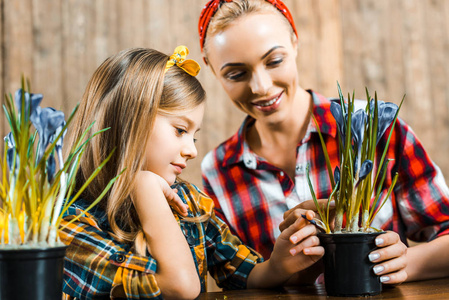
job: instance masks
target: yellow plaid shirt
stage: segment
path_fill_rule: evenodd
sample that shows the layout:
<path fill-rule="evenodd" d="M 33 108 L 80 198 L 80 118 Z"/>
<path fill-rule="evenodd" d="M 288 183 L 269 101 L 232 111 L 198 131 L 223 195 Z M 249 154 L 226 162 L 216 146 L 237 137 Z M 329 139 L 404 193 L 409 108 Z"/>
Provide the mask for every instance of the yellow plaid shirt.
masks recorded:
<path fill-rule="evenodd" d="M 163 296 L 158 286 L 154 275 L 157 271 L 157 261 L 150 256 L 141 256 L 131 252 L 131 245 L 120 243 L 112 238 L 109 233 L 110 229 L 105 212 L 97 207 L 71 224 L 66 224 L 89 206 L 87 201 L 79 200 L 66 211 L 61 225 L 66 227 L 62 230 L 60 235 L 63 242 L 69 246 L 66 255 L 64 269 L 64 281 L 63 290 L 65 294 L 65 299 L 90 299 L 94 298 L 117 299 L 114 291 L 124 291 L 127 299 L 162 299 Z M 179 183 L 175 185 L 182 200 L 190 206 L 189 216 L 194 217 L 206 214 L 211 216 L 208 221 L 201 223 L 187 222 L 179 219 L 178 215 L 174 214 L 190 247 L 202 285 L 202 292 L 206 291 L 206 278 L 208 269 L 219 286 L 228 289 L 239 289 L 246 288 L 246 281 L 248 275 L 256 263 L 263 261 L 262 257 L 252 249 L 242 244 L 238 238 L 230 233 L 228 226 L 214 214 L 213 201 L 192 184 Z"/>

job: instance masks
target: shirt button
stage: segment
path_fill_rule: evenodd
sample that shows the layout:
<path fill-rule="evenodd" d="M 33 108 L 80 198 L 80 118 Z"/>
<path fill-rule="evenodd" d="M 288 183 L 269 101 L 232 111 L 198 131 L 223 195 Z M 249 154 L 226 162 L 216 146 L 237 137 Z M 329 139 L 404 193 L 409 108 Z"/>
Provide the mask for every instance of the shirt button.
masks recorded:
<path fill-rule="evenodd" d="M 120 254 L 119 253 L 116 257 L 116 261 L 119 263 L 120 263 L 124 262 L 126 257 L 124 255 Z"/>
<path fill-rule="evenodd" d="M 256 169 L 257 167 L 257 162 L 256 158 L 252 155 L 248 153 L 245 153 L 243 156 L 243 161 L 246 167 L 250 169 Z"/>
<path fill-rule="evenodd" d="M 195 244 L 196 239 L 192 236 L 188 236 L 187 239 L 187 241 L 190 246 L 194 246 Z"/>
<path fill-rule="evenodd" d="M 298 172 L 298 174 L 303 172 L 304 170 L 304 169 L 303 165 L 299 164 L 297 166 L 296 164 L 295 170 L 297 174 Z"/>

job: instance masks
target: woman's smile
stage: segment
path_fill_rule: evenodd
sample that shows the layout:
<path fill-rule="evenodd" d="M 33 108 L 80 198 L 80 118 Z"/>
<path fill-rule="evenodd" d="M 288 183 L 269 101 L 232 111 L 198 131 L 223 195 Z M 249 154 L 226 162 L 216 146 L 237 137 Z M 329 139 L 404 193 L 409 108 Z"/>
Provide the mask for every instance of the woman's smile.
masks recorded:
<path fill-rule="evenodd" d="M 283 97 L 283 92 L 281 92 L 281 93 L 275 96 L 268 99 L 253 101 L 252 103 L 254 107 L 263 112 L 271 112 L 277 109 L 280 105 L 282 101 Z"/>

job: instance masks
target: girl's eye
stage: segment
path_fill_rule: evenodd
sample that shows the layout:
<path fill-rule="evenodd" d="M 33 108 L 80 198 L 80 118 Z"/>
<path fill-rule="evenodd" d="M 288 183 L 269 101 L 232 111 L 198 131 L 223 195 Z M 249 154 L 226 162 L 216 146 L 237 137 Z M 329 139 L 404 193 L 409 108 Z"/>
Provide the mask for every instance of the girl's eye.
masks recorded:
<path fill-rule="evenodd" d="M 187 131 L 181 128 L 176 128 L 177 134 L 181 136 L 182 135 L 185 133 L 187 133 Z"/>

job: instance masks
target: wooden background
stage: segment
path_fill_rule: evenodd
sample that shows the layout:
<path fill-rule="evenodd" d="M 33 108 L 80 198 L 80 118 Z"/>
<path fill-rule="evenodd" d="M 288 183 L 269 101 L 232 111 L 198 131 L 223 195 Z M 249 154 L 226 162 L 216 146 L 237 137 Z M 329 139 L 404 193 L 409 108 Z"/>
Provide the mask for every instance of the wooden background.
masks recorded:
<path fill-rule="evenodd" d="M 299 31 L 300 45 L 298 59 L 301 86 L 315 90 L 328 97 L 337 96 L 336 81 L 341 83 L 343 91 L 351 93 L 354 88 L 358 97 L 364 99 L 365 85 L 372 91 L 376 90 L 381 99 L 398 103 L 403 95 L 408 94 L 400 116 L 411 124 L 433 159 L 442 169 L 445 175 L 449 177 L 449 84 L 449 0 L 285 0 L 292 12 Z M 69 113 L 79 100 L 92 73 L 104 59 L 122 49 L 133 47 L 152 47 L 170 54 L 178 44 L 188 45 L 192 57 L 200 62 L 203 68 L 198 77 L 208 92 L 208 106 L 198 143 L 199 157 L 191 163 L 184 177 L 201 186 L 200 161 L 207 152 L 236 131 L 244 116 L 230 102 L 208 68 L 202 63 L 197 36 L 197 19 L 206 0 L 0 0 L 1 9 L 0 18 L 0 91 L 13 93 L 19 87 L 22 73 L 31 79 L 33 91 L 44 94 L 44 106 L 51 106 Z M 0 130 L 2 136 L 9 131 L 2 120 Z"/>

